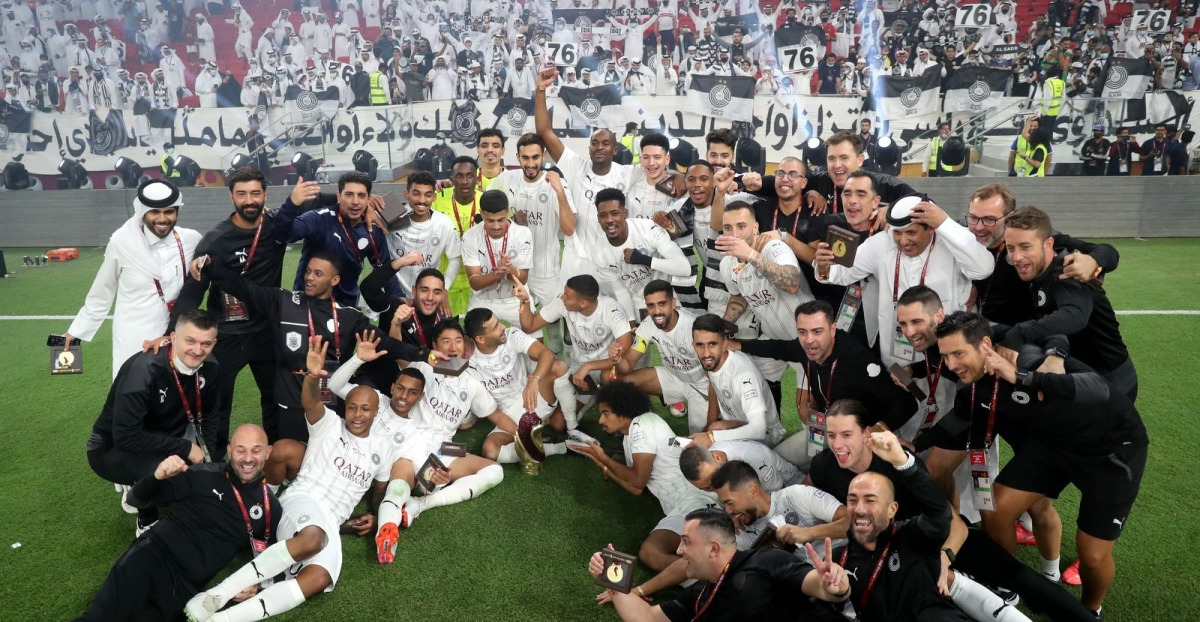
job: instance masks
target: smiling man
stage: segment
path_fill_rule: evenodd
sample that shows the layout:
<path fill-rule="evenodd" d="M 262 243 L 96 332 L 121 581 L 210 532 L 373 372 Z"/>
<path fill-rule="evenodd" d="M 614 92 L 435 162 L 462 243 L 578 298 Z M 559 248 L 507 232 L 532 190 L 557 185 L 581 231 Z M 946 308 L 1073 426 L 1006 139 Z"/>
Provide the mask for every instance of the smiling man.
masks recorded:
<path fill-rule="evenodd" d="M 472 290 L 467 311 L 485 307 L 491 310 L 502 320 L 514 325 L 520 323 L 519 304 L 512 285 L 513 278 L 526 284 L 533 265 L 533 235 L 530 228 L 511 222 L 508 197 L 505 192 L 493 189 L 484 192 L 479 199 L 482 222 L 472 227 L 463 235 L 463 262 L 469 285 Z M 533 336 L 538 338 L 542 333 L 534 331 Z"/>
<path fill-rule="evenodd" d="M 87 445 L 87 462 L 94 472 L 107 481 L 127 486 L 148 475 L 168 456 L 175 456 L 192 464 L 209 462 L 217 435 L 218 411 L 221 407 L 217 381 L 218 365 L 210 356 L 217 342 L 217 325 L 214 319 L 203 311 L 193 310 L 181 315 L 169 347 L 156 352 L 142 352 L 128 358 L 118 371 L 100 415 L 94 424 Z M 158 506 L 150 505 L 137 510 L 136 534 L 140 535 L 158 519 Z"/>
<path fill-rule="evenodd" d="M 340 305 L 352 307 L 357 305 L 359 294 L 358 282 L 364 260 L 377 267 L 391 261 L 392 257 L 385 232 L 367 221 L 366 216 L 373 183 L 370 177 L 364 173 L 353 171 L 343 174 L 338 180 L 338 206 L 336 210 L 321 208 L 301 214 L 299 206 L 318 195 L 319 185 L 314 181 L 305 182 L 301 177 L 295 188 L 275 216 L 274 239 L 280 243 L 304 242 L 293 287 L 300 290 L 305 279 L 304 274 L 309 258 L 318 253 L 329 253 L 338 259 L 343 277 L 336 286 L 334 296 Z M 388 283 L 388 292 L 400 293 L 398 283 Z"/>
<path fill-rule="evenodd" d="M 420 262 L 400 268 L 397 272 L 401 289 L 405 292 L 412 293 L 419 273 L 429 268 L 438 268 L 445 262 L 444 279 L 450 283 L 454 282 L 461 268 L 461 236 L 457 230 L 451 217 L 431 208 L 436 196 L 436 185 L 432 175 L 424 171 L 416 171 L 408 177 L 404 195 L 408 204 L 412 209 L 411 220 L 408 226 L 391 231 L 387 237 L 392 256 L 397 257 L 416 251 L 421 255 Z M 449 304 L 444 308 L 448 315 Z"/>
<path fill-rule="evenodd" d="M 169 317 L 185 281 L 187 267 L 201 238 L 197 231 L 175 226 L 183 203 L 181 192 L 173 183 L 161 180 L 148 180 L 139 186 L 133 205 L 134 213 L 111 237 L 105 250 L 104 259 L 81 308 L 65 335 L 67 348 L 76 340 L 90 341 L 103 323 L 115 298 L 118 304 L 114 313 L 112 331 L 113 346 L 112 372 L 114 380 L 127 359 L 141 350 L 143 340 L 164 334 L 169 324 Z"/>

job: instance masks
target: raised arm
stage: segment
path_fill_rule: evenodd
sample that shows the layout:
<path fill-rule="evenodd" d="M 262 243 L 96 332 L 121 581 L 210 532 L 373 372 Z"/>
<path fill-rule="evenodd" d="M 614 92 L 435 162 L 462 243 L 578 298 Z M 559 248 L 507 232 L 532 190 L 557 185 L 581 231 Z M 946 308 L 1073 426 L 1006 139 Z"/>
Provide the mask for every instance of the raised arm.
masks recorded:
<path fill-rule="evenodd" d="M 564 145 L 552 128 L 545 89 L 553 84 L 557 78 L 557 70 L 553 68 L 547 68 L 540 71 L 534 101 L 535 130 L 545 143 L 547 150 L 556 163 L 560 161 L 565 149 Z"/>
<path fill-rule="evenodd" d="M 328 345 L 321 336 L 315 335 L 309 338 L 309 347 L 306 362 L 306 372 L 302 389 L 301 403 L 307 420 L 310 425 L 316 425 L 325 415 L 327 409 L 321 398 L 320 379 L 328 375 L 324 368 L 328 349 Z"/>
<path fill-rule="evenodd" d="M 906 487 L 920 507 L 920 514 L 916 520 L 916 528 L 930 541 L 939 544 L 945 542 L 951 531 L 952 515 L 950 504 L 943 493 L 938 489 L 922 463 L 903 449 L 898 438 L 892 432 L 873 432 L 870 439 L 870 448 L 878 456 L 896 468 L 900 481 L 896 483 Z"/>

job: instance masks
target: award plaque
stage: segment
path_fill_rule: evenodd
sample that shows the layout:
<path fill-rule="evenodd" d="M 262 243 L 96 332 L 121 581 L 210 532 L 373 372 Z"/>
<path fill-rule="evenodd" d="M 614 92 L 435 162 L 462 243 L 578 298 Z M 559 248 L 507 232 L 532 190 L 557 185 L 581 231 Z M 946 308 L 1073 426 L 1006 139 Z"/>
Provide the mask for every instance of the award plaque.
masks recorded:
<path fill-rule="evenodd" d="M 467 447 L 465 443 L 450 441 L 444 441 L 440 447 L 438 453 L 444 456 L 453 457 L 462 457 L 467 455 Z"/>
<path fill-rule="evenodd" d="M 780 541 L 777 534 L 779 528 L 786 524 L 782 516 L 775 516 L 770 519 L 751 547 L 753 549 L 764 547 L 774 548 L 790 552 L 794 552 L 797 546 Z"/>
<path fill-rule="evenodd" d="M 829 226 L 825 240 L 835 257 L 834 263 L 846 267 L 852 267 L 860 239 L 856 233 L 836 226 Z"/>
<path fill-rule="evenodd" d="M 453 357 L 447 360 L 439 359 L 432 365 L 434 372 L 445 376 L 456 377 L 460 375 L 466 370 L 469 365 L 469 360 L 465 358 Z"/>
<path fill-rule="evenodd" d="M 225 292 L 222 292 L 222 300 L 225 313 L 224 319 L 228 322 L 245 321 L 249 318 L 245 303 L 233 296 Z"/>
<path fill-rule="evenodd" d="M 74 348 L 69 350 L 65 349 L 63 345 L 54 345 L 50 346 L 50 373 L 54 375 L 81 374 L 83 370 L 82 367 L 82 346 L 77 340 Z"/>
<path fill-rule="evenodd" d="M 333 373 L 337 370 L 339 363 L 336 359 L 326 360 L 325 367 L 327 375 L 320 378 L 319 383 L 321 402 L 325 405 L 331 407 L 335 406 L 337 401 L 337 397 L 329 387 L 328 382 Z"/>
<path fill-rule="evenodd" d="M 675 196 L 675 175 L 670 172 L 668 172 L 665 178 L 656 184 L 655 189 L 663 193 L 673 197 Z"/>
<path fill-rule="evenodd" d="M 636 561 L 634 556 L 610 549 L 600 550 L 600 555 L 603 562 L 603 568 L 595 583 L 602 587 L 624 593 L 628 593 L 633 589 L 634 572 Z"/>
<path fill-rule="evenodd" d="M 891 431 L 885 422 L 879 421 L 871 426 L 871 432 L 878 433 L 889 432 Z"/>
<path fill-rule="evenodd" d="M 411 218 L 413 210 L 410 206 L 401 201 L 399 197 L 392 193 L 387 193 L 382 196 L 384 204 L 381 216 L 388 226 L 389 230 L 397 230 L 407 228 L 411 223 Z"/>
<path fill-rule="evenodd" d="M 670 226 L 667 230 L 672 240 L 688 235 L 687 226 L 678 210 L 671 210 L 665 213 L 670 222 Z"/>
<path fill-rule="evenodd" d="M 918 401 L 925 400 L 927 396 L 907 370 L 902 366 L 897 363 L 893 363 L 889 369 L 890 373 L 896 377 L 904 386 Z"/>
<path fill-rule="evenodd" d="M 427 459 L 420 468 L 415 475 L 416 483 L 420 485 L 427 493 L 435 490 L 437 485 L 433 483 L 433 478 L 437 471 L 447 471 L 447 467 L 437 458 L 436 454 L 430 454 Z"/>

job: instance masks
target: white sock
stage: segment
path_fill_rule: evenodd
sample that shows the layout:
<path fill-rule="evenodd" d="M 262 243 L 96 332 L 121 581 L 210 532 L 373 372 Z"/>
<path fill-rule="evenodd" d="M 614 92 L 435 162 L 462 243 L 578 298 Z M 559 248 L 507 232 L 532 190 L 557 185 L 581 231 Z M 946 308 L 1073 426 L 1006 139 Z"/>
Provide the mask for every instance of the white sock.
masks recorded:
<path fill-rule="evenodd" d="M 1019 518 L 1019 521 L 1024 528 L 1031 531 L 1033 530 L 1032 518 L 1028 512 L 1024 512 Z"/>
<path fill-rule="evenodd" d="M 552 414 L 555 408 L 555 405 L 549 404 L 539 392 L 537 399 L 537 401 L 534 412 L 543 422 L 547 421 Z"/>
<path fill-rule="evenodd" d="M 411 488 L 404 479 L 394 479 L 389 483 L 383 500 L 380 505 L 377 520 L 379 527 L 389 523 L 399 525 L 401 520 L 401 510 L 411 494 Z"/>
<path fill-rule="evenodd" d="M 515 447 L 516 441 L 514 441 L 501 447 L 496 458 L 497 462 L 504 464 L 510 464 L 520 462 Z"/>
<path fill-rule="evenodd" d="M 567 451 L 565 442 L 563 443 L 548 443 L 543 446 L 544 451 L 547 456 L 554 455 L 564 455 Z"/>
<path fill-rule="evenodd" d="M 212 622 L 251 622 L 280 614 L 293 609 L 305 601 L 305 597 L 297 581 L 293 580 L 287 580 L 275 584 L 261 591 L 255 596 L 224 611 L 220 612 L 208 619 Z"/>
<path fill-rule="evenodd" d="M 488 466 L 473 475 L 466 476 L 431 494 L 423 497 L 422 510 L 458 503 L 471 499 L 499 484 L 503 479 L 503 468 L 497 464 Z"/>
<path fill-rule="evenodd" d="M 244 589 L 250 586 L 272 578 L 284 572 L 287 568 L 296 563 L 287 549 L 287 541 L 281 541 L 269 547 L 257 557 L 237 570 L 219 584 L 207 590 L 208 594 L 221 597 L 226 603 Z"/>
<path fill-rule="evenodd" d="M 1042 572 L 1043 576 L 1052 581 L 1057 582 L 1061 581 L 1060 560 L 1062 558 L 1056 558 L 1052 560 L 1043 559 L 1042 560 Z"/>
<path fill-rule="evenodd" d="M 973 619 L 980 622 L 988 622 L 994 620 L 1005 622 L 1030 622 L 1028 618 L 1017 609 L 1008 605 L 997 595 L 963 574 L 956 572 L 950 590 L 950 596 L 957 607 Z"/>
<path fill-rule="evenodd" d="M 553 380 L 553 392 L 562 411 L 568 429 L 574 429 L 578 424 L 577 398 L 575 389 L 568 375 L 564 375 Z"/>

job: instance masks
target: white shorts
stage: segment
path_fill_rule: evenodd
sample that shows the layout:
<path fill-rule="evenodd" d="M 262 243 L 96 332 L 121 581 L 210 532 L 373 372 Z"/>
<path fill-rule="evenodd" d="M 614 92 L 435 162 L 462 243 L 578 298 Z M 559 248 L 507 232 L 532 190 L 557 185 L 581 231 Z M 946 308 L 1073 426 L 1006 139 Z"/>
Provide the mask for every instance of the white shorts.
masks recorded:
<path fill-rule="evenodd" d="M 480 299 L 472 294 L 467 307 L 467 311 L 479 308 L 486 308 L 492 311 L 500 321 L 514 327 L 520 328 L 519 300 L 515 297 L 495 299 Z M 535 338 L 540 338 L 543 331 L 539 330 L 529 334 Z"/>
<path fill-rule="evenodd" d="M 550 277 L 538 277 L 530 276 L 526 287 L 529 292 L 534 298 L 533 308 L 539 308 L 549 303 L 553 300 L 561 295 L 563 291 L 559 276 L 555 275 Z"/>
<path fill-rule="evenodd" d="M 519 425 L 521 419 L 527 411 L 525 410 L 522 393 L 518 393 L 506 397 L 498 396 L 493 396 L 497 403 L 499 409 L 512 420 L 515 425 Z M 537 409 L 549 411 L 549 405 L 539 392 L 538 399 Z M 500 427 L 496 427 L 488 434 L 505 432 Z M 543 419 L 543 423 L 547 420 L 548 419 Z"/>
<path fill-rule="evenodd" d="M 707 424 L 708 409 L 709 405 L 707 383 L 702 385 L 692 384 L 685 381 L 672 369 L 665 367 L 660 366 L 654 367 L 663 395 L 663 399 L 668 405 L 682 402 L 686 405 L 689 431 L 694 434 L 702 431 Z"/>
<path fill-rule="evenodd" d="M 762 373 L 766 380 L 773 382 L 780 382 L 789 365 L 787 362 L 769 358 L 764 358 L 751 355 L 750 357 Z"/>
<path fill-rule="evenodd" d="M 406 459 L 410 461 L 415 472 L 420 469 L 428 458 L 430 454 L 435 454 L 444 465 L 448 467 L 457 458 L 452 456 L 446 456 L 438 453 L 442 444 L 442 440 L 438 439 L 436 440 L 430 439 L 423 443 L 415 443 L 408 445 L 408 449 L 399 455 L 398 458 Z"/>
<path fill-rule="evenodd" d="M 292 565 L 285 572 L 288 579 L 295 579 L 302 569 L 311 565 L 320 566 L 330 575 L 330 585 L 325 588 L 323 592 L 332 592 L 337 583 L 342 565 L 343 555 L 340 534 L 340 526 L 321 503 L 314 497 L 305 493 L 294 493 L 288 492 L 279 499 L 283 509 L 279 526 L 280 539 L 291 538 L 303 529 L 310 526 L 316 526 L 324 532 L 326 540 L 324 548 L 314 556 Z"/>
<path fill-rule="evenodd" d="M 596 269 L 594 264 L 589 258 L 581 256 L 577 253 L 569 250 L 570 245 L 567 245 L 569 249 L 564 251 L 561 261 L 558 279 L 558 286 L 557 291 L 561 293 L 568 279 L 583 274 L 594 274 Z"/>
<path fill-rule="evenodd" d="M 684 529 L 686 513 L 678 512 L 674 512 L 661 519 L 656 525 L 654 530 L 666 530 L 677 534 L 681 536 Z"/>

